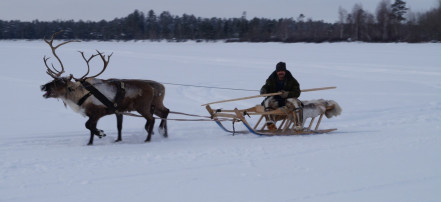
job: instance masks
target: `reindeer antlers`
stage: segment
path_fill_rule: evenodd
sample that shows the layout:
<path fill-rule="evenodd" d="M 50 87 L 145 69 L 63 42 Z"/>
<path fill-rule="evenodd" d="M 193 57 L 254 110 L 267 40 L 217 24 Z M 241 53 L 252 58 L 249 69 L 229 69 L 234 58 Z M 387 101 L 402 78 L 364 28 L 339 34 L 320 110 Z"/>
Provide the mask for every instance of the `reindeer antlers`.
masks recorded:
<path fill-rule="evenodd" d="M 55 78 L 59 78 L 64 72 L 64 68 L 63 64 L 58 56 L 55 51 L 56 51 L 56 49 L 65 44 L 72 42 L 81 42 L 77 40 L 74 40 L 66 41 L 54 47 L 53 45 L 54 37 L 63 31 L 59 31 L 59 32 L 54 33 L 49 41 L 45 38 L 44 39 L 45 42 L 49 45 L 51 49 L 53 54 L 56 58 L 60 64 L 61 68 L 61 71 L 59 71 L 55 68 L 53 64 L 51 64 L 52 68 L 52 69 L 48 66 L 47 61 L 50 57 L 46 58 L 46 56 L 45 55 L 43 59 L 45 64 L 47 68 L 47 69 L 46 73 L 52 77 Z"/>
<path fill-rule="evenodd" d="M 96 50 L 98 54 L 91 55 L 88 60 L 84 55 L 84 52 L 79 51 L 81 54 L 83 58 L 87 65 L 88 70 L 87 70 L 86 74 L 82 76 L 82 77 L 78 79 L 78 78 L 73 77 L 76 81 L 83 80 L 90 78 L 94 78 L 100 75 L 105 71 L 110 60 L 110 58 L 113 54 L 113 53 L 108 56 L 107 55 L 107 60 L 105 59 L 105 55 L 104 55 L 100 52 L 97 50 Z M 104 65 L 102 71 L 95 75 L 90 77 L 86 77 L 90 72 L 90 66 L 89 62 L 96 56 L 98 56 L 99 55 L 103 61 Z"/>
<path fill-rule="evenodd" d="M 102 74 L 106 69 L 110 60 L 110 58 L 113 54 L 113 53 L 107 56 L 107 61 L 105 55 L 97 50 L 97 54 L 92 54 L 87 60 L 83 51 L 79 51 L 87 65 L 87 72 L 80 78 L 79 79 L 72 76 L 76 81 L 83 80 L 90 78 L 94 78 Z M 62 62 L 56 53 L 56 49 L 63 45 L 64 45 L 71 42 L 81 42 L 78 40 L 72 40 L 66 41 L 54 47 L 53 43 L 54 39 L 55 36 L 62 32 L 63 31 L 61 31 L 54 33 L 48 41 L 45 37 L 44 40 L 50 47 L 54 56 L 55 56 L 59 63 L 60 63 L 61 69 L 60 71 L 55 68 L 53 64 L 51 64 L 52 68 L 47 64 L 47 60 L 48 61 L 50 57 L 43 56 L 45 57 L 43 59 L 47 69 L 46 73 L 52 77 L 54 78 L 58 78 L 65 72 L 64 70 L 64 66 Z M 86 77 L 90 72 L 90 66 L 89 62 L 95 57 L 99 55 L 100 56 L 104 64 L 103 69 L 99 73 L 95 75 L 90 77 Z"/>
<path fill-rule="evenodd" d="M 96 75 L 91 77 L 86 77 L 89 78 L 93 78 L 98 76 L 102 74 L 106 69 L 110 60 L 110 58 L 113 54 L 112 52 L 108 57 L 107 55 L 107 60 L 106 62 L 105 56 L 106 55 L 104 55 L 97 50 L 96 50 L 99 55 L 101 58 L 104 64 L 104 66 L 101 72 Z"/>

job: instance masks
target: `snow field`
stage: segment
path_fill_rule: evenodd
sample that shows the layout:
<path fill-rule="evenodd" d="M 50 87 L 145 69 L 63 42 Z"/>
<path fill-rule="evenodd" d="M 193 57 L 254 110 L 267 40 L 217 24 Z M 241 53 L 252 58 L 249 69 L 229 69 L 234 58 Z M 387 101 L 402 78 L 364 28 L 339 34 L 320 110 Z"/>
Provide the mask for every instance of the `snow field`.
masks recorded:
<path fill-rule="evenodd" d="M 113 115 L 101 119 L 97 127 L 107 132 L 107 138 L 95 139 L 94 146 L 86 146 L 89 136 L 84 124 L 87 119 L 69 109 L 65 109 L 62 102 L 54 99 L 43 99 L 39 86 L 49 81 L 42 59 L 44 55 L 51 56 L 49 48 L 43 41 L 0 41 L 1 69 L 0 81 L 3 93 L 0 105 L 3 114 L 0 118 L 2 133 L 0 137 L 0 201 L 252 201 L 440 201 L 439 188 L 441 184 L 441 124 L 441 46 L 437 44 L 400 44 L 334 43 L 313 44 L 245 43 L 208 43 L 108 42 L 91 42 L 73 43 L 60 48 L 59 53 L 69 73 L 82 76 L 87 68 L 77 52 L 81 50 L 91 55 L 97 49 L 108 54 L 113 53 L 108 69 L 99 78 L 133 78 L 150 79 L 162 82 L 259 90 L 277 62 L 284 61 L 303 89 L 330 86 L 337 86 L 336 90 L 302 93 L 301 99 L 331 99 L 337 101 L 343 109 L 342 116 L 322 121 L 321 128 L 336 128 L 340 130 L 329 134 L 281 137 L 260 137 L 249 134 L 232 136 L 224 132 L 211 122 L 169 122 L 169 138 L 163 138 L 156 130 L 151 143 L 145 143 L 144 119 L 124 117 L 123 141 L 116 144 L 116 121 Z M 166 85 L 165 105 L 173 111 L 204 115 L 208 114 L 201 104 L 214 101 L 255 95 L 259 93 Z M 211 106 L 215 108 L 246 108 L 261 103 L 260 98 Z M 101 65 L 98 60 L 92 65 L 97 72 Z M 186 118 L 172 114 L 169 118 Z M 236 124 L 237 130 L 244 130 L 242 126 Z"/>

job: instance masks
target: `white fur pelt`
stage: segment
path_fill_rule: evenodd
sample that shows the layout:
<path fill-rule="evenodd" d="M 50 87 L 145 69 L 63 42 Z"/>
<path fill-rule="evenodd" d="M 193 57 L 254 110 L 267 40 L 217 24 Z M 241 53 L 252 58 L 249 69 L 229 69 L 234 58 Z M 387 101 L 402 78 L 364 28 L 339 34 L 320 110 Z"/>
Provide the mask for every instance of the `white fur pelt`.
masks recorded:
<path fill-rule="evenodd" d="M 324 113 L 327 118 L 331 118 L 337 116 L 341 114 L 342 110 L 338 103 L 333 100 L 329 100 L 319 99 L 317 100 L 306 100 L 302 101 L 303 105 L 303 119 L 316 117 Z M 289 98 L 286 102 L 286 107 L 292 111 L 300 107 L 300 103 L 298 99 L 293 98 Z M 273 109 L 277 109 L 278 105 L 277 101 L 271 97 L 266 99 L 264 103 L 265 110 Z"/>
<path fill-rule="evenodd" d="M 327 118 L 331 118 L 335 116 L 337 116 L 341 114 L 342 110 L 338 103 L 333 100 L 329 100 L 319 99 L 317 100 L 313 100 L 301 101 L 304 105 L 303 109 L 303 113 L 304 119 L 316 117 L 323 113 L 324 113 Z"/>
<path fill-rule="evenodd" d="M 273 110 L 278 108 L 278 102 L 272 97 L 268 97 L 270 98 L 265 99 L 263 103 L 263 105 L 265 108 L 265 110 Z"/>

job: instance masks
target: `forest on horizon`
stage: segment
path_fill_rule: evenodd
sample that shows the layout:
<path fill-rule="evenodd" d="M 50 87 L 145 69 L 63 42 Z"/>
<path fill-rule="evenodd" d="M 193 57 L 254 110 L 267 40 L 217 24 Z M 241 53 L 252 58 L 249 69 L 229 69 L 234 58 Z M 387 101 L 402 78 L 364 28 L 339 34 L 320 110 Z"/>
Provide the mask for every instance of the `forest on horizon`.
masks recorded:
<path fill-rule="evenodd" d="M 108 21 L 104 20 L 98 21 L 79 21 L 67 20 L 43 21 L 35 20 L 31 22 L 24 22 L 17 20 L 6 21 L 0 20 L 0 40 L 19 39 L 41 39 L 61 30 L 65 31 L 57 37 L 65 39 L 100 40 L 144 40 L 159 41 L 163 40 L 180 42 L 189 40 L 202 41 L 209 41 L 224 40 L 228 42 L 324 42 L 351 41 L 376 42 L 441 42 L 441 0 L 437 7 L 422 13 L 411 13 L 406 6 L 406 1 L 396 0 L 392 3 L 388 0 L 380 0 L 374 14 L 364 10 L 361 4 L 355 4 L 350 12 L 340 7 L 338 11 L 339 21 L 334 23 L 327 23 L 320 20 L 305 19 L 303 13 L 295 18 L 288 18 L 274 19 L 260 18 L 246 19 L 246 11 L 241 18 L 203 18 L 185 14 L 176 17 L 166 10 L 158 15 L 152 9 L 145 13 L 137 10 L 125 17 Z"/>

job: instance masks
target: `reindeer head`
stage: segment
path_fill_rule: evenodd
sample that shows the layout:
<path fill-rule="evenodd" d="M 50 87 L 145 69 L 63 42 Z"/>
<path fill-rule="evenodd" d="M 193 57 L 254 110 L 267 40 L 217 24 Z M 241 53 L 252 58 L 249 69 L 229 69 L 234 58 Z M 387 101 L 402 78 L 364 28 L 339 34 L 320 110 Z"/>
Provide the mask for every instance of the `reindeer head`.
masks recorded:
<path fill-rule="evenodd" d="M 61 97 L 66 94 L 69 89 L 69 82 L 71 82 L 72 77 L 61 77 L 57 78 L 53 78 L 55 79 L 41 86 L 41 91 L 43 91 L 46 93 L 42 96 L 45 98 L 57 98 Z"/>
<path fill-rule="evenodd" d="M 102 53 L 97 50 L 97 54 L 91 55 L 87 60 L 83 52 L 79 51 L 87 65 L 88 70 L 87 70 L 86 74 L 79 78 L 75 78 L 72 74 L 68 76 L 62 77 L 60 76 L 65 72 L 64 67 L 62 62 L 56 53 L 56 49 L 65 44 L 72 42 L 79 42 L 81 41 L 74 40 L 66 41 L 54 47 L 53 43 L 54 37 L 62 31 L 52 34 L 50 41 L 45 39 L 44 37 L 44 41 L 49 45 L 51 49 L 53 54 L 60 64 L 61 70 L 56 69 L 52 63 L 50 68 L 47 62 L 49 57 L 44 56 L 43 60 L 47 68 L 46 73 L 51 76 L 53 80 L 41 86 L 41 90 L 46 93 L 42 96 L 45 98 L 57 98 L 61 97 L 74 90 L 72 87 L 72 83 L 96 77 L 102 74 L 106 69 L 112 54 L 106 57 Z M 89 63 L 92 59 L 99 55 L 103 61 L 104 65 L 102 71 L 95 75 L 87 77 L 90 71 Z M 76 81 L 72 81 L 73 78 Z"/>

